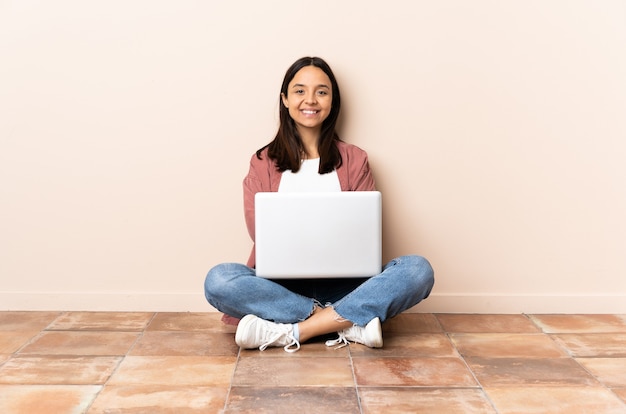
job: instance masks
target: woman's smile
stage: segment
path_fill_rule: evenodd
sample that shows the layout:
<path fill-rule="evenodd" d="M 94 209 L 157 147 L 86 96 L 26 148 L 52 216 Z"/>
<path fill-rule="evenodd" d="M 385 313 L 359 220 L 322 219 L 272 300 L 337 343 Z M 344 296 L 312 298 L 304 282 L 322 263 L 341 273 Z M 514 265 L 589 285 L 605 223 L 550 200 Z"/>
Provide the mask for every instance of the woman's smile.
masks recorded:
<path fill-rule="evenodd" d="M 305 109 L 306 110 L 301 110 L 302 113 L 307 116 L 312 116 L 317 115 L 319 111 L 315 110 L 311 110 Z"/>

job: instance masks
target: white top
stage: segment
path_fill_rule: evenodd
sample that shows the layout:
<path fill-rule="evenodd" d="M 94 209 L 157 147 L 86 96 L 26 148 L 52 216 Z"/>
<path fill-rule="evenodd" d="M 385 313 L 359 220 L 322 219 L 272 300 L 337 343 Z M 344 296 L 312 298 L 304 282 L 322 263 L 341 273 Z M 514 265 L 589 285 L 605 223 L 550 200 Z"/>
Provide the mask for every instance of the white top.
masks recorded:
<path fill-rule="evenodd" d="M 299 171 L 295 174 L 290 170 L 283 171 L 278 190 L 280 192 L 328 192 L 341 191 L 338 175 L 335 170 L 326 174 L 318 174 L 320 158 L 303 160 Z"/>

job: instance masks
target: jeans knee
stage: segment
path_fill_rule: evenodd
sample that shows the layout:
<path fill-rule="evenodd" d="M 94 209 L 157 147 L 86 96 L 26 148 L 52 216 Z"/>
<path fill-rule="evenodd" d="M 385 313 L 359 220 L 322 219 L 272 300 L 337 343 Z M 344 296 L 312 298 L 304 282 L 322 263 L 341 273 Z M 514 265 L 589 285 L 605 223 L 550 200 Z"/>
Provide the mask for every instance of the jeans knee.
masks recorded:
<path fill-rule="evenodd" d="M 210 303 L 212 298 L 220 297 L 226 288 L 228 282 L 231 278 L 229 275 L 233 273 L 229 269 L 233 266 L 227 263 L 217 265 L 208 271 L 204 283 L 204 288 L 205 296 Z"/>
<path fill-rule="evenodd" d="M 215 267 L 211 269 L 210 269 L 205 278 L 204 283 L 204 291 L 206 299 L 210 302 L 213 295 L 213 291 L 214 287 L 217 284 L 213 281 L 216 279 L 215 274 Z"/>
<path fill-rule="evenodd" d="M 414 280 L 415 284 L 421 287 L 430 293 L 434 285 L 434 271 L 429 261 L 424 257 L 416 255 L 412 255 L 403 258 L 411 263 L 408 267 L 413 270 L 410 273 L 410 277 Z"/>

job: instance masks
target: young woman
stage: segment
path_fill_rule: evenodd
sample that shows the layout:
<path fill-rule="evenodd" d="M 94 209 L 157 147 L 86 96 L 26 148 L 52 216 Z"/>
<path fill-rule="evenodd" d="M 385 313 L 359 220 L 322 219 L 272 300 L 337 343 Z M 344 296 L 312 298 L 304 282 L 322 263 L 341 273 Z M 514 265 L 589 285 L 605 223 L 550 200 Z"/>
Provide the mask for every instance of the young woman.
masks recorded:
<path fill-rule="evenodd" d="M 419 256 L 403 256 L 395 259 L 384 266 L 382 273 L 369 278 L 289 280 L 279 279 L 273 280 L 255 277 L 254 248 L 246 265 L 234 263 L 220 264 L 209 271 L 204 286 L 207 301 L 231 320 L 240 319 L 234 339 L 238 345 L 246 349 L 258 348 L 263 350 L 270 346 L 283 346 L 287 352 L 296 352 L 302 343 L 314 337 L 336 332 L 338 339 L 326 343 L 331 346 L 352 341 L 371 347 L 383 347 L 381 323 L 422 301 L 429 295 L 434 283 L 433 270 L 427 260 Z M 275 139 L 255 153 L 251 158 L 249 171 L 243 182 L 245 219 L 250 236 L 254 242 L 254 195 L 258 192 L 295 191 L 374 191 L 376 186 L 369 167 L 367 155 L 364 151 L 339 139 L 335 127 L 340 110 L 340 92 L 334 75 L 326 62 L 318 57 L 305 57 L 296 61 L 286 72 L 280 92 L 280 125 Z"/>

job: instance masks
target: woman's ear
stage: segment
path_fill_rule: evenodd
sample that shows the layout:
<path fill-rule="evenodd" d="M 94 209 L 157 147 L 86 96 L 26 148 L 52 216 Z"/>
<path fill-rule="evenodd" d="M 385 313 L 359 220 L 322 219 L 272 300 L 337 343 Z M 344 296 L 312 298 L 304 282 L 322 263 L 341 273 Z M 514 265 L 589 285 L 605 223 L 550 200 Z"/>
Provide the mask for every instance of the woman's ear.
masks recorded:
<path fill-rule="evenodd" d="M 287 108 L 289 107 L 288 105 L 288 101 L 284 93 L 281 93 L 281 97 L 283 105 L 284 105 L 286 109 Z"/>

